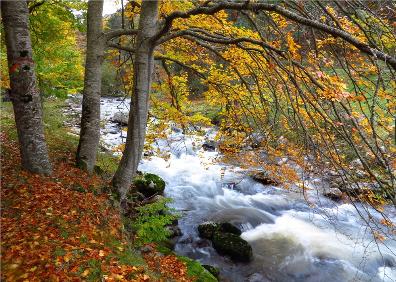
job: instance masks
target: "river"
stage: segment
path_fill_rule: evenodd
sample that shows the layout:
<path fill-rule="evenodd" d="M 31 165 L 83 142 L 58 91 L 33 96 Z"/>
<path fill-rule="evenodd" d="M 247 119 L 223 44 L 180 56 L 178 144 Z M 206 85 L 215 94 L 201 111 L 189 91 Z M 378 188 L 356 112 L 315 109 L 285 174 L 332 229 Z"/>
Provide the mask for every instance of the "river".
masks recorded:
<path fill-rule="evenodd" d="M 165 196 L 173 199 L 172 206 L 182 214 L 179 225 L 183 234 L 178 240 L 175 249 L 176 253 L 198 260 L 202 263 L 221 268 L 221 279 L 225 281 L 297 281 L 311 282 L 346 281 L 396 281 L 396 240 L 395 235 L 377 243 L 365 222 L 368 218 L 380 220 L 380 214 L 374 210 L 360 204 L 336 203 L 317 192 L 322 184 L 320 176 L 314 176 L 305 180 L 308 190 L 305 199 L 299 189 L 284 189 L 283 187 L 265 186 L 252 180 L 242 169 L 218 162 L 218 152 L 203 151 L 202 144 L 206 139 L 212 139 L 215 133 L 213 129 L 207 129 L 206 136 L 185 136 L 177 127 L 169 130 L 169 139 L 157 141 L 154 146 L 162 152 L 169 154 L 169 158 L 145 157 L 139 166 L 139 170 L 160 175 L 166 182 Z M 243 232 L 241 236 L 250 243 L 253 249 L 253 261 L 249 263 L 234 263 L 230 260 L 217 254 L 215 250 L 198 237 L 197 226 L 204 221 L 228 221 L 240 227 Z M 122 143 L 126 134 L 111 119 L 116 112 L 128 112 L 129 100 L 109 98 L 101 98 L 101 115 L 104 125 L 102 129 L 102 147 L 113 148 Z M 388 205 L 386 212 L 396 224 L 396 210 Z M 76 112 L 80 111 L 77 106 L 71 106 Z"/>

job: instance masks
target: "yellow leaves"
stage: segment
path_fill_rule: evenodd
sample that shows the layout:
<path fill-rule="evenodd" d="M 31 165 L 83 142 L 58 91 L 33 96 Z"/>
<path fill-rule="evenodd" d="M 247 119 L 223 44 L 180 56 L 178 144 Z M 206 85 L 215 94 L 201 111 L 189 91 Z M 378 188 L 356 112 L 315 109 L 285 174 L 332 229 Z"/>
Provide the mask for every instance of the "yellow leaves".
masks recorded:
<path fill-rule="evenodd" d="M 85 269 L 81 275 L 83 277 L 87 277 L 89 275 L 90 271 L 89 269 Z"/>
<path fill-rule="evenodd" d="M 301 59 L 301 57 L 298 51 L 301 47 L 300 45 L 296 43 L 292 36 L 290 32 L 289 32 L 286 37 L 287 46 L 289 51 L 294 59 L 299 60 Z"/>
<path fill-rule="evenodd" d="M 346 91 L 346 85 L 340 77 L 335 75 L 329 75 L 322 72 L 317 72 L 317 76 L 323 83 L 325 87 L 323 90 L 321 89 L 318 90 L 318 94 L 319 94 L 321 98 L 333 101 L 338 101 L 351 97 L 350 93 Z"/>

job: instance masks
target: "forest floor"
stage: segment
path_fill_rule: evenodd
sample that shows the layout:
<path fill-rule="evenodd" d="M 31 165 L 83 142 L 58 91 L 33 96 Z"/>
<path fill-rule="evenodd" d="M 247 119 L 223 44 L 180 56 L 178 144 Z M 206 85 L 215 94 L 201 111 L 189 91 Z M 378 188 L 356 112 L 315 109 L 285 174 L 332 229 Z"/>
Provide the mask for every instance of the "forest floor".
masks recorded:
<path fill-rule="evenodd" d="M 14 121 L 10 103 L 1 103 L 1 131 L 0 135 L 1 149 L 1 258 L 2 266 L 1 281 L 196 281 L 197 277 L 186 264 L 173 253 L 166 255 L 160 253 L 153 247 L 138 248 L 132 244 L 131 236 L 124 230 L 120 213 L 103 188 L 109 185 L 108 181 L 97 175 L 90 176 L 74 166 L 74 156 L 77 143 L 75 137 L 68 135 L 63 125 L 61 109 L 63 103 L 56 100 L 45 103 L 45 121 L 46 135 L 53 167 L 53 174 L 47 177 L 33 174 L 21 169 L 20 158 Z"/>

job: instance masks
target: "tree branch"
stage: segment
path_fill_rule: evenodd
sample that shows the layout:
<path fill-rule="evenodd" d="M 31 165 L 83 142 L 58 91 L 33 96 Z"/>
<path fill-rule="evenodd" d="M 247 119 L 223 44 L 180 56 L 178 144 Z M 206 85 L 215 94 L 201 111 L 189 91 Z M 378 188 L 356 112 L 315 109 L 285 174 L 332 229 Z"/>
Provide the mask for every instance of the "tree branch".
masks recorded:
<path fill-rule="evenodd" d="M 113 38 L 124 35 L 136 35 L 138 31 L 139 30 L 133 29 L 115 29 L 117 30 L 113 30 L 106 32 L 105 33 L 105 37 L 106 41 L 112 40 Z"/>
<path fill-rule="evenodd" d="M 115 48 L 116 49 L 126 51 L 128 52 L 135 53 L 135 49 L 130 47 L 124 46 L 117 44 L 109 42 L 107 42 L 107 46 L 111 48 Z"/>
<path fill-rule="evenodd" d="M 226 1 L 216 2 L 208 2 L 198 7 L 184 12 L 178 11 L 172 13 L 165 17 L 162 23 L 162 28 L 154 37 L 155 41 L 159 39 L 171 29 L 173 21 L 178 18 L 188 18 L 192 16 L 201 14 L 212 15 L 224 9 L 237 10 L 264 11 L 269 11 L 274 12 L 298 23 L 315 28 L 331 35 L 341 38 L 355 47 L 364 53 L 377 58 L 388 64 L 394 69 L 396 70 L 396 58 L 393 57 L 381 51 L 374 46 L 371 46 L 361 41 L 349 33 L 322 23 L 299 15 L 277 4 L 273 4 L 264 2 L 251 2 L 249 0 L 242 2 L 230 2 Z"/>

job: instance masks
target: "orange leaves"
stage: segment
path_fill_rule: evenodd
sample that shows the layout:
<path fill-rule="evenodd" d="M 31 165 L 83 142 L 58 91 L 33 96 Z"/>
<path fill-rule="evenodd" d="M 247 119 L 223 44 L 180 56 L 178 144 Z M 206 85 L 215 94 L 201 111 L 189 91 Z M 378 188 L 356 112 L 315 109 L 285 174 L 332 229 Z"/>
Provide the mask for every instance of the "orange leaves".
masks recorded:
<path fill-rule="evenodd" d="M 119 211 L 110 206 L 106 195 L 96 195 L 99 186 L 106 185 L 99 177 L 89 175 L 73 166 L 73 159 L 62 157 L 63 161 L 55 164 L 54 174 L 50 177 L 39 176 L 23 171 L 17 166 L 19 154 L 16 143 L 8 140 L 5 135 L 1 133 L 2 151 L 1 159 L 2 165 L 2 173 L 1 178 L 3 186 L 1 192 L 2 206 L 1 229 L 2 255 L 2 266 L 1 279 L 7 281 L 151 281 L 151 277 L 146 273 L 144 266 L 135 266 L 128 263 L 121 263 L 121 259 L 131 255 L 133 249 L 123 236 L 121 228 L 122 226 Z M 158 270 L 163 277 L 172 277 L 178 281 L 190 281 L 185 278 L 186 269 L 175 256 L 162 263 L 162 268 Z M 172 263 L 173 267 L 167 263 Z"/>

